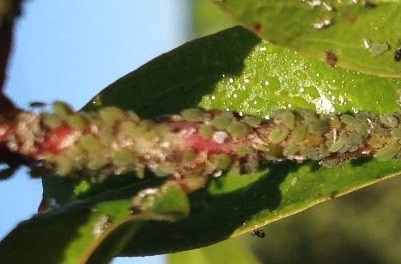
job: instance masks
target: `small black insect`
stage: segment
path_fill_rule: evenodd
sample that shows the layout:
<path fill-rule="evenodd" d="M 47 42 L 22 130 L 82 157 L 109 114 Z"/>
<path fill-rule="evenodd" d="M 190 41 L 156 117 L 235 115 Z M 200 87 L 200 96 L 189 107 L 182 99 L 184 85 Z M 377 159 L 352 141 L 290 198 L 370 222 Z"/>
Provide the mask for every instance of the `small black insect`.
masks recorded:
<path fill-rule="evenodd" d="M 265 233 L 263 229 L 256 229 L 252 231 L 252 235 L 258 238 L 263 238 L 265 237 Z"/>
<path fill-rule="evenodd" d="M 34 102 L 30 102 L 29 105 L 30 107 L 35 108 L 42 108 L 46 106 L 46 103 L 35 101 Z"/>
<path fill-rule="evenodd" d="M 401 46 L 395 51 L 394 56 L 394 61 L 399 62 L 401 59 Z"/>

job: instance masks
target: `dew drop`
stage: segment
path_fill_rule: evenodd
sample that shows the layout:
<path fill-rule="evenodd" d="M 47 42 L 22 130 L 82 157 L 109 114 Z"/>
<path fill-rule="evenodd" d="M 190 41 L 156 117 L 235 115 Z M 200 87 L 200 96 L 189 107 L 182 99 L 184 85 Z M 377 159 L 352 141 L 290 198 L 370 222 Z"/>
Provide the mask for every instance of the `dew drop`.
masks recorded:
<path fill-rule="evenodd" d="M 216 131 L 213 135 L 212 137 L 213 141 L 219 144 L 221 144 L 225 142 L 228 137 L 228 134 L 226 132 L 222 131 Z"/>
<path fill-rule="evenodd" d="M 264 83 L 264 85 L 268 86 L 270 83 L 267 79 Z"/>
<path fill-rule="evenodd" d="M 333 23 L 331 19 L 324 19 L 326 20 L 319 21 L 312 24 L 312 27 L 315 29 L 319 30 L 324 29 L 328 27 Z"/>

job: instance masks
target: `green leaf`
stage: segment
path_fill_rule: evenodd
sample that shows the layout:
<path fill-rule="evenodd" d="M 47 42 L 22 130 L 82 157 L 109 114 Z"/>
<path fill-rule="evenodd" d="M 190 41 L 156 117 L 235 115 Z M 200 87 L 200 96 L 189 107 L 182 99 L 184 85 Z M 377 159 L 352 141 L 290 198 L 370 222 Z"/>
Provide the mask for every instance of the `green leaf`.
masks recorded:
<path fill-rule="evenodd" d="M 302 53 L 324 61 L 327 57 L 327 53 L 335 54 L 338 60 L 336 64 L 341 67 L 377 75 L 399 77 L 401 76 L 401 38 L 398 33 L 401 20 L 401 3 L 397 1 L 305 1 L 284 0 L 280 1 L 272 0 L 224 0 L 216 2 L 229 12 L 248 28 L 258 34 L 263 38 L 277 44 L 292 48 Z M 397 52 L 399 59 L 394 59 Z"/>
<path fill-rule="evenodd" d="M 172 254 L 168 255 L 168 264 L 187 264 L 189 259 L 191 264 L 219 264 L 224 263 L 247 264 L 256 264 L 261 263 L 243 243 L 237 239 L 232 239 L 227 241 L 226 241 L 210 246 L 199 249 Z"/>
<path fill-rule="evenodd" d="M 197 37 L 208 35 L 233 26 L 238 25 L 234 18 L 224 15 L 220 9 L 215 4 L 210 1 L 200 0 L 196 0 L 191 4 L 193 5 L 192 10 L 193 29 L 194 33 Z"/>
<path fill-rule="evenodd" d="M 397 79 L 384 78 L 328 67 L 323 63 L 262 41 L 247 30 L 237 27 L 211 36 L 195 40 L 159 57 L 117 81 L 103 91 L 88 104 L 87 109 L 96 109 L 110 104 L 136 111 L 140 116 L 149 118 L 180 111 L 185 108 L 200 106 L 206 108 L 229 109 L 265 117 L 278 108 L 309 108 L 322 113 L 366 110 L 382 113 L 398 110 L 396 93 L 401 81 Z M 375 160 L 358 160 L 354 162 L 346 162 L 334 168 L 321 167 L 318 163 L 310 162 L 299 164 L 288 162 L 272 164 L 263 164 L 257 173 L 239 176 L 234 173 L 213 180 L 203 189 L 190 196 L 191 214 L 184 220 L 173 222 L 140 221 L 140 227 L 133 223 L 132 239 L 126 244 L 125 232 L 110 234 L 116 247 L 114 253 L 123 247 L 122 255 L 150 255 L 196 248 L 247 232 L 325 201 L 398 174 L 401 169 L 401 164 L 397 161 L 379 162 Z M 65 204 L 59 210 L 28 221 L 11 233 L 0 246 L 0 254 L 5 254 L 22 240 L 26 246 L 34 244 L 37 250 L 24 251 L 25 259 L 38 253 L 39 249 L 50 249 L 43 253 L 56 255 L 59 261 L 65 250 L 70 250 L 80 243 L 96 248 L 98 244 L 82 241 L 76 234 L 83 232 L 82 239 L 93 234 L 93 211 L 77 218 L 78 201 L 93 206 L 108 204 L 105 214 L 119 215 L 126 220 L 128 203 L 141 189 L 162 186 L 163 180 L 147 175 L 143 181 L 128 175 L 103 183 L 87 180 L 78 183 L 60 197 L 60 202 Z M 47 197 L 59 200 L 58 191 L 63 187 L 62 183 L 52 185 L 47 179 L 45 191 Z M 171 208 L 169 216 L 181 217 L 186 215 L 185 206 L 180 201 L 175 209 Z M 130 229 L 131 222 L 113 221 L 115 229 L 124 228 Z M 159 213 L 170 207 L 165 202 L 147 207 L 154 208 Z M 181 194 L 172 196 L 179 200 L 185 197 Z M 56 239 L 59 246 L 54 248 L 52 241 Z M 38 234 L 47 234 L 47 240 Z"/>
<path fill-rule="evenodd" d="M 143 190 L 145 186 L 130 186 L 126 188 L 113 190 L 83 202 L 66 206 L 43 215 L 38 215 L 27 221 L 23 222 L 0 243 L 0 252 L 1 260 L 5 263 L 12 263 L 16 264 L 23 263 L 37 263 L 90 264 L 107 263 L 122 250 L 129 239 L 136 234 L 145 221 L 156 220 L 175 221 L 187 216 L 189 211 L 189 205 L 187 197 L 183 191 L 174 184 L 162 185 L 159 191 L 150 197 L 141 214 L 132 214 L 131 210 L 132 204 L 132 194 L 139 190 Z"/>

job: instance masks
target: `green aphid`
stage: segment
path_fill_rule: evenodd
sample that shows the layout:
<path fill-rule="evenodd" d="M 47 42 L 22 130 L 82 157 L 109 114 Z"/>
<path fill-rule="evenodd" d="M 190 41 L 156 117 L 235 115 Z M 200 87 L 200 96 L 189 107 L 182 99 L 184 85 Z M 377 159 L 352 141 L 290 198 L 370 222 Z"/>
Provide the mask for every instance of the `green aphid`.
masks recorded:
<path fill-rule="evenodd" d="M 367 47 L 368 51 L 370 52 L 372 56 L 376 56 L 380 55 L 385 52 L 389 50 L 390 47 L 389 46 L 386 42 L 381 42 L 373 43 L 374 42 L 370 43 L 369 44 Z"/>
<path fill-rule="evenodd" d="M 112 154 L 111 160 L 115 167 L 116 167 L 115 171 L 119 174 L 125 173 L 133 168 L 135 168 L 136 164 L 138 164 L 138 158 L 135 152 L 131 150 L 126 148 L 123 148 L 116 151 Z"/>
<path fill-rule="evenodd" d="M 363 142 L 363 140 L 362 136 L 356 133 L 350 133 L 348 136 L 347 145 L 350 152 L 353 152 L 360 148 Z"/>
<path fill-rule="evenodd" d="M 141 136 L 147 133 L 148 129 L 146 126 L 141 126 L 137 124 L 130 121 L 124 121 L 120 123 L 118 131 L 120 133 L 123 135 L 135 137 L 133 136 Z"/>
<path fill-rule="evenodd" d="M 330 129 L 330 125 L 328 120 L 326 119 L 319 119 L 315 120 L 312 120 L 306 124 L 308 128 L 308 131 L 313 134 L 321 135 L 325 133 Z"/>
<path fill-rule="evenodd" d="M 141 120 L 139 116 L 134 112 L 132 111 L 128 111 L 127 113 L 126 111 L 126 116 L 128 120 L 135 122 L 139 122 Z"/>
<path fill-rule="evenodd" d="M 61 126 L 63 123 L 63 121 L 61 117 L 55 114 L 42 114 L 42 121 L 44 125 L 50 128 L 55 128 Z"/>
<path fill-rule="evenodd" d="M 272 161 L 278 161 L 282 160 L 282 154 L 283 150 L 282 146 L 275 144 L 270 144 L 266 149 L 266 150 L 260 153 L 264 158 L 265 160 Z"/>
<path fill-rule="evenodd" d="M 228 169 L 231 164 L 232 161 L 230 156 L 227 154 L 220 154 L 218 155 L 214 155 L 216 156 L 212 157 L 212 162 L 216 169 L 220 170 L 224 170 Z"/>
<path fill-rule="evenodd" d="M 116 107 L 106 107 L 99 110 L 99 114 L 100 118 L 106 122 L 106 123 L 113 124 L 120 121 L 125 120 L 127 116 L 126 116 L 125 112 L 120 109 Z"/>
<path fill-rule="evenodd" d="M 181 112 L 181 115 L 184 121 L 185 120 L 191 122 L 200 122 L 204 120 L 204 112 L 199 109 L 186 109 Z"/>
<path fill-rule="evenodd" d="M 346 129 L 349 131 L 356 131 L 356 128 L 359 124 L 358 120 L 354 117 L 350 115 L 346 114 L 342 115 L 341 114 L 340 120 L 341 118 L 341 122 L 342 122 L 346 125 Z"/>
<path fill-rule="evenodd" d="M 328 149 L 330 152 L 334 153 L 338 152 L 347 144 L 347 140 L 343 138 L 339 138 L 338 140 L 332 143 Z"/>
<path fill-rule="evenodd" d="M 251 127 L 255 128 L 259 126 L 260 126 L 263 121 L 263 119 L 255 116 L 246 116 L 245 118 L 244 116 L 243 122 L 250 126 Z"/>
<path fill-rule="evenodd" d="M 313 148 L 304 148 L 300 150 L 300 155 L 306 158 L 306 159 L 319 160 L 322 158 L 322 155 L 319 149 L 320 148 L 316 148 L 312 147 Z"/>
<path fill-rule="evenodd" d="M 53 103 L 53 110 L 55 114 L 63 118 L 73 114 L 74 112 L 70 105 L 66 104 L 65 102 L 57 101 Z"/>
<path fill-rule="evenodd" d="M 330 158 L 328 159 L 324 159 L 318 164 L 320 164 L 325 167 L 331 168 L 339 164 L 341 161 L 340 159 Z"/>
<path fill-rule="evenodd" d="M 233 112 L 231 111 L 225 111 L 221 112 L 218 116 L 224 117 L 228 118 L 233 121 L 234 119 L 235 121 L 235 117 Z"/>
<path fill-rule="evenodd" d="M 208 139 L 212 138 L 213 135 L 216 130 L 212 126 L 208 125 L 203 125 L 201 126 L 200 126 L 199 130 L 199 134 L 204 138 Z"/>
<path fill-rule="evenodd" d="M 299 109 L 297 112 L 302 118 L 304 121 L 304 123 L 309 123 L 310 121 L 314 121 L 318 119 L 318 115 L 316 113 L 309 109 Z"/>
<path fill-rule="evenodd" d="M 287 157 L 289 157 L 293 156 L 299 152 L 300 151 L 300 147 L 296 145 L 290 145 L 286 147 L 283 150 L 283 155 Z"/>
<path fill-rule="evenodd" d="M 399 124 L 399 120 L 392 114 L 387 114 L 385 115 L 381 115 L 380 118 L 380 122 L 386 126 L 392 128 L 394 128 L 398 126 Z"/>
<path fill-rule="evenodd" d="M 239 156 L 239 157 L 243 157 L 249 155 L 253 153 L 253 149 L 249 146 L 243 145 L 239 145 L 234 147 L 235 154 Z"/>
<path fill-rule="evenodd" d="M 230 126 L 233 121 L 233 119 L 225 116 L 219 115 L 215 117 L 214 117 L 210 124 L 211 125 L 215 128 L 219 130 L 224 130 L 226 129 Z"/>
<path fill-rule="evenodd" d="M 172 165 L 168 163 L 161 163 L 156 167 L 152 168 L 152 172 L 157 176 L 160 177 L 164 177 L 170 175 L 176 171 L 176 168 Z"/>
<path fill-rule="evenodd" d="M 106 153 L 98 153 L 95 155 L 89 155 L 89 159 L 88 159 L 86 167 L 90 170 L 97 171 L 108 165 L 109 161 L 108 162 L 108 157 Z"/>
<path fill-rule="evenodd" d="M 307 127 L 304 125 L 299 125 L 292 131 L 289 137 L 291 141 L 297 143 L 302 142 L 305 138 L 307 134 Z"/>
<path fill-rule="evenodd" d="M 277 144 L 280 143 L 286 139 L 290 132 L 288 128 L 281 126 L 279 126 L 274 128 L 269 132 L 268 137 L 269 141 L 273 144 Z"/>
<path fill-rule="evenodd" d="M 340 129 L 342 126 L 342 124 L 338 116 L 336 115 L 332 115 L 334 116 L 330 116 L 329 120 L 331 128 L 336 129 Z"/>
<path fill-rule="evenodd" d="M 229 132 L 230 133 L 232 137 L 239 138 L 246 136 L 249 131 L 248 127 L 244 123 L 236 121 L 235 121 L 231 123 L 231 125 L 227 128 L 227 132 Z"/>
<path fill-rule="evenodd" d="M 141 164 L 138 163 L 135 168 L 134 170 L 136 174 L 137 178 L 142 179 L 144 179 L 145 175 L 145 166 Z"/>
<path fill-rule="evenodd" d="M 389 160 L 396 156 L 397 154 L 400 150 L 400 146 L 395 144 L 391 144 L 391 145 L 386 146 L 375 153 L 374 156 L 377 159 L 383 161 Z"/>
<path fill-rule="evenodd" d="M 86 165 L 85 166 L 86 158 L 85 160 L 86 155 L 85 150 L 83 150 L 79 144 L 75 144 L 75 145 L 67 149 L 69 150 L 65 151 L 64 156 L 65 157 L 71 161 L 73 162 L 73 169 L 76 171 L 81 171 L 86 168 L 85 167 Z"/>
<path fill-rule="evenodd" d="M 189 163 L 193 162 L 194 160 L 197 156 L 197 152 L 193 150 L 188 150 L 184 151 L 184 152 L 182 156 L 181 163 L 183 165 L 187 165 Z"/>
<path fill-rule="evenodd" d="M 115 139 L 115 129 L 114 127 L 106 126 L 101 126 L 103 127 L 99 127 L 99 137 L 100 143 L 106 146 L 110 146 Z"/>
<path fill-rule="evenodd" d="M 279 110 L 274 113 L 273 118 L 275 122 L 275 123 L 284 125 L 286 127 L 290 129 L 294 129 L 295 125 L 295 116 L 293 112 L 289 110 Z"/>
<path fill-rule="evenodd" d="M 235 161 L 230 167 L 227 173 L 227 174 L 234 175 L 241 175 L 241 167 L 239 161 Z"/>
<path fill-rule="evenodd" d="M 401 127 L 398 127 L 391 130 L 391 136 L 399 140 L 401 140 Z"/>
<path fill-rule="evenodd" d="M 83 130 L 84 129 L 88 126 L 88 122 L 85 116 L 79 114 L 75 114 L 67 117 L 67 121 L 68 125 L 75 129 L 79 130 Z"/>
<path fill-rule="evenodd" d="M 355 127 L 355 131 L 364 139 L 368 137 L 370 133 L 369 126 L 366 122 L 361 122 Z"/>
<path fill-rule="evenodd" d="M 99 138 L 93 135 L 89 134 L 85 134 L 79 139 L 78 144 L 82 149 L 88 152 L 92 152 L 96 153 L 104 148 L 100 142 Z"/>
<path fill-rule="evenodd" d="M 56 169 L 55 170 L 55 171 L 57 175 L 62 176 L 66 176 L 70 174 L 73 172 L 74 166 L 73 161 L 67 157 L 61 156 L 53 156 L 46 159 L 49 164 Z"/>
<path fill-rule="evenodd" d="M 368 143 L 368 145 L 375 149 L 379 149 L 382 148 L 384 143 L 381 136 L 376 134 L 374 134 L 369 138 Z"/>

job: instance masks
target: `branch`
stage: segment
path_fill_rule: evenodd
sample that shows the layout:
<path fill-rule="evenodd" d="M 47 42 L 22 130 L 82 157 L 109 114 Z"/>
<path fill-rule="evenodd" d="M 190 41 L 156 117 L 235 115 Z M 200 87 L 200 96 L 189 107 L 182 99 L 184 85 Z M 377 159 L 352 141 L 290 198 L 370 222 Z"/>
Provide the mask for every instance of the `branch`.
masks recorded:
<path fill-rule="evenodd" d="M 65 103 L 55 102 L 53 112 L 37 114 L 21 111 L 11 120 L 1 121 L 0 126 L 0 146 L 19 158 L 13 164 L 20 162 L 32 168 L 41 164 L 60 176 L 73 178 L 82 175 L 95 175 L 101 178 L 133 171 L 140 177 L 144 177 L 144 170 L 148 169 L 159 176 L 169 176 L 173 181 L 178 181 L 187 192 L 191 192 L 203 186 L 210 176 L 219 176 L 223 171 L 232 170 L 247 172 L 256 170 L 260 161 L 277 162 L 287 160 L 302 162 L 309 159 L 320 161 L 323 165 L 332 166 L 344 160 L 372 156 L 381 160 L 401 157 L 399 140 L 401 139 L 401 112 L 380 116 L 365 112 L 353 114 L 329 115 L 321 115 L 308 110 L 280 110 L 275 112 L 267 119 L 225 111 L 205 111 L 197 109 L 187 109 L 176 115 L 165 116 L 157 120 L 142 120 L 133 112 L 125 112 L 115 107 L 106 107 L 97 112 L 75 112 Z"/>

